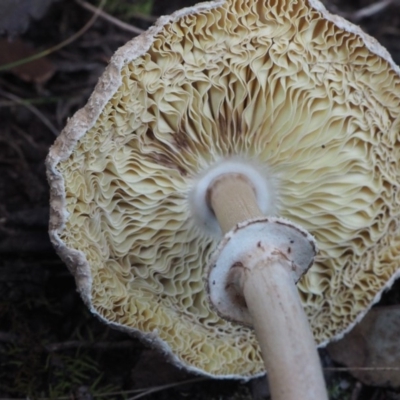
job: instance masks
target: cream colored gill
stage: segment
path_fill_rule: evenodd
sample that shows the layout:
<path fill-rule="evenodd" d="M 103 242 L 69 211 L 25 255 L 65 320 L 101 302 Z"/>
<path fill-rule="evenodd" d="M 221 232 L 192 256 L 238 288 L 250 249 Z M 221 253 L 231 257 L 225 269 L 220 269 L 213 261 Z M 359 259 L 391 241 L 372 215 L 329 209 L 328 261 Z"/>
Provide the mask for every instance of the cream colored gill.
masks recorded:
<path fill-rule="evenodd" d="M 400 148 L 398 129 L 393 127 L 398 116 L 400 80 L 384 61 L 370 52 L 358 35 L 344 31 L 325 19 L 305 1 L 269 1 L 253 0 L 231 0 L 218 7 L 168 23 L 156 36 L 148 52 L 125 63 L 121 71 L 122 82 L 94 125 L 79 141 L 71 157 L 57 166 L 65 181 L 68 217 L 61 237 L 68 247 L 82 251 L 89 263 L 93 280 L 91 296 L 95 310 L 108 321 L 148 333 L 156 331 L 184 364 L 217 375 L 255 375 L 264 369 L 253 331 L 220 319 L 209 306 L 204 288 L 203 270 L 219 240 L 197 225 L 188 195 L 204 172 L 223 160 L 235 158 L 253 163 L 272 186 L 273 212 L 301 225 L 316 237 L 320 251 L 316 263 L 298 287 L 317 342 L 322 343 L 344 331 L 374 299 L 397 269 L 400 250 L 400 238 L 397 228 L 400 209 L 399 195 L 391 189 L 399 186 Z"/>

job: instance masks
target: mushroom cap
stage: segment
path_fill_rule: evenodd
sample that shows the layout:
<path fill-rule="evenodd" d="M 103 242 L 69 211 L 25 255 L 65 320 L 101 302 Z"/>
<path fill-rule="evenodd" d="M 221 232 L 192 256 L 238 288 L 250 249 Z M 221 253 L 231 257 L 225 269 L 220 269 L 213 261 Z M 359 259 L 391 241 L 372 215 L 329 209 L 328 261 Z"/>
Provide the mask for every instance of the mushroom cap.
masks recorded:
<path fill-rule="evenodd" d="M 169 354 L 177 362 L 193 370 L 220 377 L 249 377 L 263 373 L 263 363 L 253 330 L 221 319 L 208 304 L 203 271 L 220 239 L 201 227 L 195 215 L 191 194 L 204 173 L 225 159 L 235 157 L 254 166 L 273 189 L 274 213 L 304 227 L 316 238 L 320 251 L 313 266 L 297 285 L 317 343 L 321 345 L 340 337 L 358 321 L 399 274 L 400 244 L 399 218 L 400 210 L 400 71 L 385 49 L 355 26 L 338 17 L 330 15 L 318 1 L 264 0 L 220 0 L 191 7 L 159 20 L 155 26 L 117 51 L 86 106 L 75 114 L 51 149 L 47 160 L 48 176 L 51 187 L 50 235 L 55 248 L 75 276 L 79 291 L 92 312 L 111 325 L 143 337 Z"/>

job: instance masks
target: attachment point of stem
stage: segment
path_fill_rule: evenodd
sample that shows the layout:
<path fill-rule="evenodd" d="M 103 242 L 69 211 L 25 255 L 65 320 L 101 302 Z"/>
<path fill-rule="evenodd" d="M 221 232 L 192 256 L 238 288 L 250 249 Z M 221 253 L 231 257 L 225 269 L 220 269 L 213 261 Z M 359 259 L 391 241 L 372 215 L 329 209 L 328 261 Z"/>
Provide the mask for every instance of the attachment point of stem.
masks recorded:
<path fill-rule="evenodd" d="M 294 285 L 313 263 L 316 252 L 315 240 L 307 231 L 285 219 L 263 217 L 243 222 L 237 225 L 226 234 L 213 256 L 208 269 L 208 291 L 211 303 L 221 317 L 248 326 L 252 326 L 252 318 L 246 305 L 246 301 L 243 295 L 243 285 L 246 278 L 247 270 L 251 271 L 261 265 L 268 269 L 268 263 L 279 262 L 291 277 Z"/>
<path fill-rule="evenodd" d="M 191 212 L 197 226 L 208 235 L 219 238 L 235 224 L 244 220 L 240 214 L 244 210 L 246 219 L 252 218 L 263 215 L 274 215 L 276 211 L 277 185 L 274 178 L 267 168 L 249 160 L 243 160 L 239 158 L 231 158 L 216 163 L 203 173 L 194 183 L 188 199 Z M 241 210 L 233 223 L 228 221 L 226 226 L 221 226 L 218 217 L 218 209 L 230 209 L 230 203 L 227 208 L 226 202 L 232 200 Z M 220 190 L 222 186 L 229 187 L 228 191 Z M 250 208 L 250 203 L 253 210 L 257 210 L 255 214 Z M 217 206 L 218 201 L 222 207 Z M 246 210 L 250 211 L 250 215 Z"/>

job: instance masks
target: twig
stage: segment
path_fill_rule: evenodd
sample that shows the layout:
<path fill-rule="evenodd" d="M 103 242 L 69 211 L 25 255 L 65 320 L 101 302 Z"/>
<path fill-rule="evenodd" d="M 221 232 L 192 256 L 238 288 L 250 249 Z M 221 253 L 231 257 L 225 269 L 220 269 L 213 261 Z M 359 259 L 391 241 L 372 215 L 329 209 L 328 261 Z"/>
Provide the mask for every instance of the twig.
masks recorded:
<path fill-rule="evenodd" d="M 326 368 L 323 368 L 324 371 L 373 371 L 400 371 L 400 367 L 330 367 Z"/>
<path fill-rule="evenodd" d="M 82 35 L 92 26 L 99 16 L 102 9 L 106 3 L 106 0 L 101 0 L 99 5 L 94 14 L 88 22 L 77 32 L 71 36 L 67 39 L 55 46 L 34 55 L 11 63 L 0 66 L 0 71 L 8 70 L 18 66 L 32 61 L 46 56 L 68 45 L 74 41 Z"/>
<path fill-rule="evenodd" d="M 330 5 L 328 8 L 334 13 L 339 15 L 353 22 L 360 22 L 362 19 L 370 17 L 381 12 L 393 3 L 400 0 L 380 0 L 376 2 L 360 9 L 355 11 L 349 12 L 343 11 L 334 5 Z"/>
<path fill-rule="evenodd" d="M 40 105 L 44 105 L 57 103 L 63 97 L 49 97 L 45 98 L 31 98 L 23 99 L 24 103 Z M 3 108 L 15 106 L 16 102 L 11 100 L 3 100 L 5 101 L 0 101 L 0 108 Z"/>
<path fill-rule="evenodd" d="M 133 341 L 126 340 L 128 341 L 112 342 L 102 342 L 80 341 L 70 341 L 50 344 L 43 347 L 49 352 L 55 352 L 72 349 L 81 348 L 90 348 L 104 350 L 125 349 L 131 347 L 135 347 L 137 344 Z"/>
<path fill-rule="evenodd" d="M 203 381 L 209 378 L 202 377 L 200 378 L 196 378 L 185 381 L 174 383 L 164 385 L 149 389 L 145 391 L 145 392 L 130 398 L 127 400 L 136 400 L 143 397 L 147 396 L 153 393 L 179 386 L 183 385 L 184 384 L 195 383 Z"/>
<path fill-rule="evenodd" d="M 350 19 L 351 19 L 356 22 L 357 22 L 365 18 L 370 17 L 376 14 L 381 12 L 394 2 L 392 1 L 394 0 L 381 0 L 377 2 L 360 9 L 357 11 L 351 14 Z"/>
<path fill-rule="evenodd" d="M 136 34 L 140 34 L 144 32 L 144 30 L 134 26 L 130 24 L 128 24 L 114 17 L 107 13 L 103 10 L 102 9 L 99 13 L 99 17 L 100 17 L 110 22 L 116 26 L 124 30 L 135 33 Z M 96 12 L 97 8 L 83 0 L 75 0 L 75 2 L 85 9 L 90 11 L 92 12 Z"/>
<path fill-rule="evenodd" d="M 20 147 L 15 143 L 12 141 L 7 140 L 4 138 L 0 138 L 0 143 L 2 142 L 9 146 L 10 148 L 14 150 L 22 164 L 24 168 L 28 168 L 28 164 L 24 154 Z"/>
<path fill-rule="evenodd" d="M 112 342 L 103 342 L 81 341 L 69 341 L 57 343 L 50 344 L 43 346 L 44 350 L 50 353 L 67 350 L 81 348 L 88 348 L 100 350 L 110 350 L 125 349 L 137 346 L 135 342 L 131 340 L 124 340 L 126 341 Z M 0 331 L 0 342 L 9 343 L 17 343 L 21 342 L 21 338 L 16 335 L 12 333 Z"/>
<path fill-rule="evenodd" d="M 7 332 L 0 332 L 0 342 L 7 343 L 14 343 L 18 341 L 18 339 L 17 335 Z"/>
<path fill-rule="evenodd" d="M 139 12 L 135 12 L 131 14 L 133 18 L 139 19 L 144 21 L 145 22 L 153 23 L 156 22 L 159 18 L 159 16 L 149 15 Z"/>
<path fill-rule="evenodd" d="M 138 395 L 127 399 L 130 400 L 135 400 L 146 396 L 150 394 L 175 387 L 182 386 L 186 384 L 196 383 L 208 380 L 211 378 L 204 377 L 195 378 L 191 379 L 164 385 L 158 386 L 148 389 L 137 389 L 125 391 L 115 392 L 100 394 L 96 394 L 96 398 L 113 396 L 117 395 L 120 396 L 124 396 L 135 393 L 141 393 Z M 66 396 L 64 397 L 58 397 L 58 400 L 70 400 L 72 397 Z M 0 398 L 0 400 L 26 400 L 26 398 L 22 398 L 18 399 L 16 398 L 12 399 L 4 398 Z M 46 398 L 40 398 L 37 400 L 50 400 L 52 399 Z"/>
<path fill-rule="evenodd" d="M 36 149 L 36 150 L 40 148 L 38 144 L 32 139 L 32 137 L 26 134 L 23 129 L 21 129 L 18 125 L 12 124 L 11 123 L 11 127 L 13 131 L 14 131 L 19 135 L 32 147 Z M 29 101 L 25 101 L 28 103 L 29 105 Z"/>
<path fill-rule="evenodd" d="M 28 109 L 41 120 L 46 127 L 56 136 L 58 136 L 59 132 L 59 131 L 38 109 L 25 101 L 19 97 L 13 94 L 6 92 L 1 89 L 0 90 L 0 94 L 3 96 L 16 103 L 24 106 Z"/>
<path fill-rule="evenodd" d="M 362 384 L 359 382 L 357 382 L 353 390 L 352 391 L 351 396 L 351 400 L 357 400 L 359 399 L 359 395 L 362 389 Z"/>

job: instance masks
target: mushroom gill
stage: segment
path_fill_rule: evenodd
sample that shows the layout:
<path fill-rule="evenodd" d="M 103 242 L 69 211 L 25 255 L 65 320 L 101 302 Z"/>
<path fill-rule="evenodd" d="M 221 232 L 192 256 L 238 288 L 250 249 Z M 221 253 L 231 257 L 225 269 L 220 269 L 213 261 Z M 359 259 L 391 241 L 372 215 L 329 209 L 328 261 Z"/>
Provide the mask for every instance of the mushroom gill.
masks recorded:
<path fill-rule="evenodd" d="M 67 217 L 57 231 L 63 247 L 83 253 L 90 273 L 88 301 L 93 311 L 106 321 L 134 332 L 143 331 L 151 337 L 158 336 L 185 366 L 218 376 L 251 376 L 263 372 L 263 362 L 252 330 L 221 319 L 209 306 L 204 288 L 204 269 L 219 239 L 198 226 L 189 195 L 203 173 L 224 160 L 236 159 L 253 164 L 267 181 L 273 181 L 275 215 L 284 217 L 302 226 L 315 236 L 320 250 L 315 264 L 298 286 L 316 341 L 322 344 L 346 331 L 372 304 L 398 271 L 400 252 L 399 215 L 400 149 L 400 77 L 387 61 L 370 50 L 360 35 L 338 27 L 306 1 L 231 0 L 194 8 L 162 22 L 148 37 L 147 51 L 140 40 L 134 40 L 121 49 L 106 74 L 122 74 L 107 100 L 101 97 L 99 114 L 85 131 L 73 125 L 77 132 L 72 144 L 56 167 L 64 182 Z M 69 138 L 76 134 L 67 128 Z"/>

